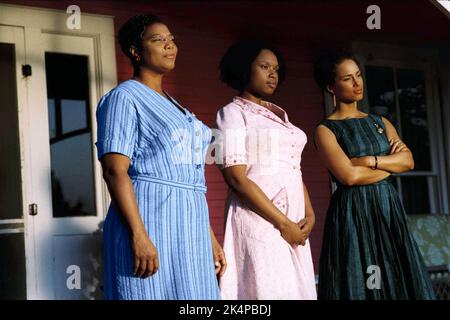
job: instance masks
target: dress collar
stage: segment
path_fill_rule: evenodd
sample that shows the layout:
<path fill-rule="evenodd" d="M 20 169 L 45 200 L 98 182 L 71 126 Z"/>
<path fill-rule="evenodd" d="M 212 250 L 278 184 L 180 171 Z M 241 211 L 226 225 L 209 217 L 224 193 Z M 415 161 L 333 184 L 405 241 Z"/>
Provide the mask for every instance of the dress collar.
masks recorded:
<path fill-rule="evenodd" d="M 251 101 L 238 96 L 233 97 L 233 102 L 240 106 L 243 109 L 265 117 L 270 119 L 283 125 L 290 128 L 294 126 L 289 122 L 287 114 L 283 109 L 276 105 L 267 101 L 261 101 L 266 107 L 260 105 Z M 272 110 L 278 110 L 282 114 L 282 118 L 275 114 Z"/>

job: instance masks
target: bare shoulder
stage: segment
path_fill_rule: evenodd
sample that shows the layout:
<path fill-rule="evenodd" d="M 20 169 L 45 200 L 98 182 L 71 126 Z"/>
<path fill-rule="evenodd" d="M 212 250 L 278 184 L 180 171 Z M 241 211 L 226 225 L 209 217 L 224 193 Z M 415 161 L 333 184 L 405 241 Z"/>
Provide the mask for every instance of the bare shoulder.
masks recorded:
<path fill-rule="evenodd" d="M 327 132 L 331 132 L 331 131 L 325 124 L 321 123 L 320 124 L 316 126 L 315 131 L 315 133 Z"/>
<path fill-rule="evenodd" d="M 314 141 L 317 142 L 321 142 L 319 141 L 326 142 L 330 142 L 336 139 L 334 132 L 328 127 L 325 125 L 321 123 L 315 128 L 314 135 Z"/>
<path fill-rule="evenodd" d="M 315 130 L 315 134 L 332 134 L 334 135 L 333 131 L 329 126 L 324 123 L 320 123 L 316 126 Z M 327 118 L 326 120 L 328 120 Z"/>

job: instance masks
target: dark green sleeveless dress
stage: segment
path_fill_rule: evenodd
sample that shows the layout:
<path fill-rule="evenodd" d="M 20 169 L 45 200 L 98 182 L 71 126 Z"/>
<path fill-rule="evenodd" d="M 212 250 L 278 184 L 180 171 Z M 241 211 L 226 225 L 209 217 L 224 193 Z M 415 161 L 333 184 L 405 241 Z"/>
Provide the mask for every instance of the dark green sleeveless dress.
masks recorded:
<path fill-rule="evenodd" d="M 325 223 L 320 263 L 318 295 L 318 299 L 344 299 L 371 300 L 394 299 L 435 299 L 433 288 L 416 243 L 408 229 L 406 215 L 397 192 L 389 178 L 373 184 L 361 186 L 346 186 L 341 184 L 332 176 L 338 187 L 332 196 Z M 370 113 L 369 117 L 340 120 L 325 120 L 320 122 L 334 133 L 340 146 L 349 158 L 371 155 L 383 156 L 389 154 L 390 147 L 381 117 Z"/>

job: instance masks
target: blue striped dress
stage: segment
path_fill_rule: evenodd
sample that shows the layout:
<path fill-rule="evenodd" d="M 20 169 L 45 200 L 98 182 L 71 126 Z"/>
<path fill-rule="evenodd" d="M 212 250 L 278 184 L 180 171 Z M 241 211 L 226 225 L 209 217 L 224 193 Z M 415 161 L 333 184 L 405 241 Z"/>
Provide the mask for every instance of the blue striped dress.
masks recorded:
<path fill-rule="evenodd" d="M 209 215 L 205 194 L 206 190 L 204 173 L 205 155 L 211 139 L 211 131 L 189 111 L 157 93 L 145 85 L 135 80 L 129 80 L 122 83 L 101 98 L 97 108 L 97 122 L 98 128 L 96 144 L 99 158 L 108 153 L 120 153 L 130 158 L 130 167 L 128 173 L 132 181 L 141 217 L 150 238 L 157 248 L 160 266 L 156 274 L 145 279 L 132 276 L 134 260 L 131 247 L 129 230 L 124 220 L 112 203 L 109 208 L 104 224 L 104 291 L 106 299 L 191 300 L 221 299 L 214 268 L 209 225 Z M 183 111 L 177 108 L 174 103 L 178 105 Z"/>

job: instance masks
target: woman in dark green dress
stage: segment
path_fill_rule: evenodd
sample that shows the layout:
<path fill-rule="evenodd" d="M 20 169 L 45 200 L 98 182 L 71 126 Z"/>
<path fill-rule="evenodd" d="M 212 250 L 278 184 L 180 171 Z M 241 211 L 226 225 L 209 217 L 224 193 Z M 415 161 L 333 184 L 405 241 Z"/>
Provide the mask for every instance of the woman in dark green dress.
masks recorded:
<path fill-rule="evenodd" d="M 320 87 L 332 95 L 335 103 L 335 110 L 330 116 L 319 124 L 315 133 L 315 141 L 318 152 L 338 187 L 332 196 L 325 223 L 324 236 L 320 260 L 318 299 L 435 299 L 430 280 L 417 246 L 408 228 L 406 215 L 397 192 L 390 180 L 391 173 L 400 173 L 414 169 L 414 162 L 411 151 L 401 140 L 392 124 L 386 118 L 372 114 L 366 114 L 358 110 L 357 103 L 363 96 L 363 81 L 357 60 L 349 52 L 329 50 L 321 55 L 315 65 L 315 77 Z"/>

